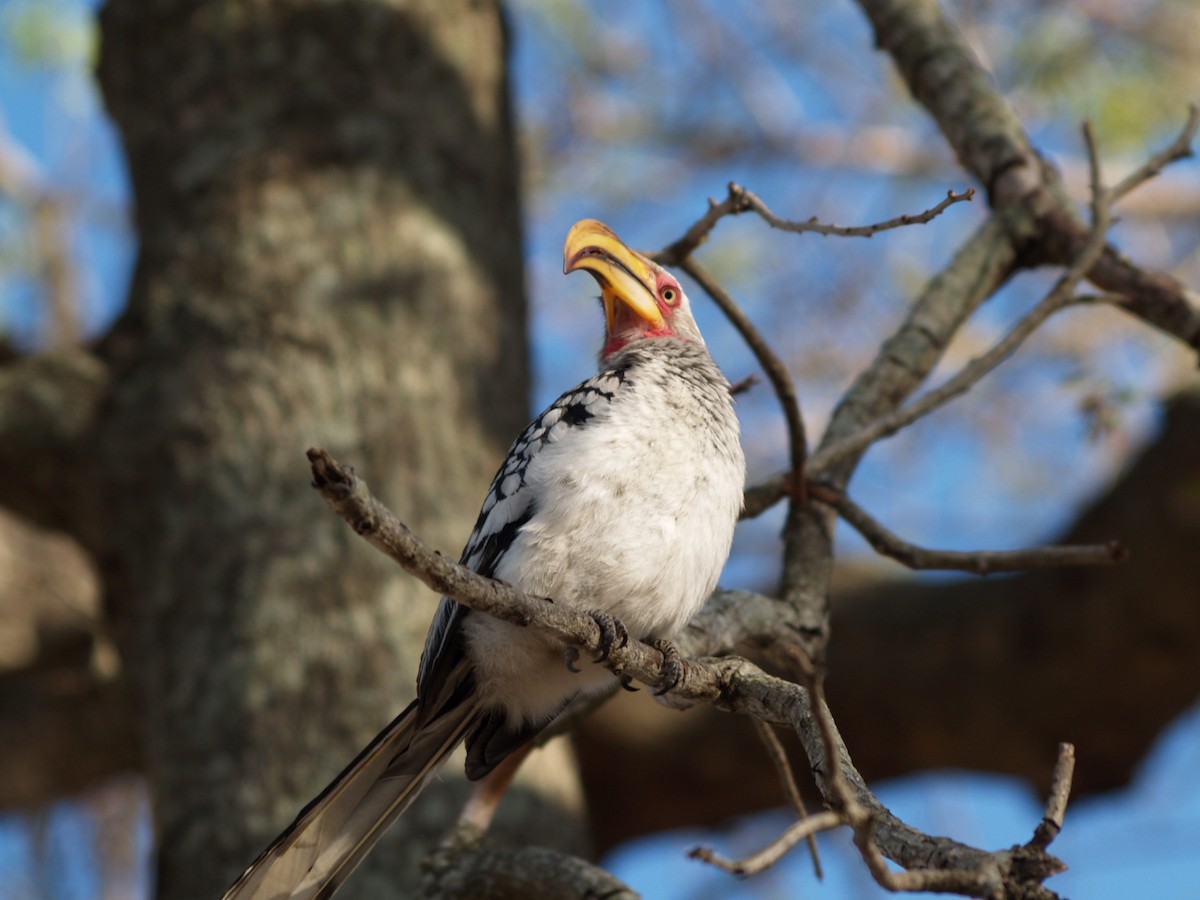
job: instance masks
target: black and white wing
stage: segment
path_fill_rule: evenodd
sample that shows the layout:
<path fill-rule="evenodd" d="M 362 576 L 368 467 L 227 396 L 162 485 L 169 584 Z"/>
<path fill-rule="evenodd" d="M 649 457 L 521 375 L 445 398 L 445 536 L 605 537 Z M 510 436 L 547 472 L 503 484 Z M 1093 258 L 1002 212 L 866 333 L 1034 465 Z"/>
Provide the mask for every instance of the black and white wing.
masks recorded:
<path fill-rule="evenodd" d="M 462 564 L 483 575 L 493 577 L 500 563 L 522 530 L 537 514 L 539 506 L 536 488 L 530 485 L 528 475 L 543 446 L 569 438 L 572 432 L 603 420 L 610 405 L 620 390 L 630 383 L 628 366 L 619 366 L 601 372 L 565 393 L 527 426 L 511 447 L 503 464 L 493 480 L 473 530 L 460 558 Z M 445 681 L 465 655 L 461 626 L 463 618 L 472 611 L 448 598 L 443 598 L 427 637 L 418 676 L 418 702 L 442 695 Z"/>

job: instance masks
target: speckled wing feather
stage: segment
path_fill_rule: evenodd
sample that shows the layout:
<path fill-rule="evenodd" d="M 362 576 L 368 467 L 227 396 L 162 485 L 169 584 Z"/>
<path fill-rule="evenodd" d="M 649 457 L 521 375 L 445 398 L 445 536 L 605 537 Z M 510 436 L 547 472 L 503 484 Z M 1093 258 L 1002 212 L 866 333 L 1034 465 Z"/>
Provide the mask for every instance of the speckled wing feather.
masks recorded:
<path fill-rule="evenodd" d="M 623 365 L 603 370 L 562 395 L 526 427 L 510 448 L 505 460 L 492 482 L 474 527 L 460 558 L 460 563 L 487 577 L 493 577 L 498 565 L 524 526 L 532 520 L 538 509 L 538 500 L 526 477 L 530 465 L 544 445 L 566 439 L 572 430 L 584 428 L 604 419 L 610 405 L 629 380 L 628 365 Z M 461 628 L 464 617 L 472 614 L 470 609 L 448 598 L 443 598 L 427 637 L 418 675 L 419 696 L 438 697 L 448 674 L 456 669 L 465 653 Z"/>

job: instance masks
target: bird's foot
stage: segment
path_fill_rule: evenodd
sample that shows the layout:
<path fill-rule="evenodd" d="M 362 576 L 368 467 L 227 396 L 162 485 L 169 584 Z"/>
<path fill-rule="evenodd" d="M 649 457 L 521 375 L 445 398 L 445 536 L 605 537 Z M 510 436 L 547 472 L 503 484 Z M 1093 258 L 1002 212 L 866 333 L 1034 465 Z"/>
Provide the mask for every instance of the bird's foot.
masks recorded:
<path fill-rule="evenodd" d="M 664 685 L 658 690 L 654 692 L 655 696 L 662 696 L 677 687 L 684 675 L 685 662 L 674 645 L 667 640 L 656 639 L 649 642 L 650 646 L 659 651 L 663 656 L 663 661 L 661 669 L 665 679 Z"/>
<path fill-rule="evenodd" d="M 609 613 L 594 610 L 587 612 L 597 625 L 600 631 L 600 640 L 595 662 L 600 663 L 608 659 L 614 649 L 622 649 L 628 644 L 629 636 L 626 628 L 621 621 Z"/>
<path fill-rule="evenodd" d="M 571 672 L 577 674 L 582 671 L 574 665 L 579 658 L 580 654 L 578 649 L 573 646 L 566 646 L 564 652 L 566 668 Z"/>

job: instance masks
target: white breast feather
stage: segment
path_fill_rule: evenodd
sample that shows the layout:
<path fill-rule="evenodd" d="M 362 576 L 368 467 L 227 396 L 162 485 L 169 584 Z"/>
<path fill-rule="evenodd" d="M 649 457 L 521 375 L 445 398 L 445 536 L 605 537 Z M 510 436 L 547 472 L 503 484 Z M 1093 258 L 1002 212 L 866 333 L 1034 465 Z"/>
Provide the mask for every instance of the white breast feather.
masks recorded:
<path fill-rule="evenodd" d="M 610 612 L 637 638 L 669 637 L 688 623 L 714 589 L 728 552 L 742 498 L 744 467 L 736 421 L 722 381 L 698 393 L 694 384 L 644 365 L 629 372 L 629 382 L 609 399 L 594 395 L 587 406 L 593 417 L 580 428 L 557 422 L 527 462 L 520 494 L 496 502 L 526 508 L 531 501 L 535 512 L 500 559 L 494 576 L 526 591 L 585 609 Z M 591 666 L 577 676 L 566 669 L 561 646 L 535 630 L 517 628 L 484 616 L 471 616 L 465 624 L 481 692 L 507 698 L 510 712 L 534 721 L 556 714 L 565 694 L 601 687 L 612 679 L 607 670 Z M 513 696 L 521 696 L 525 709 L 512 709 Z M 530 672 L 531 661 L 541 659 L 537 674 Z"/>

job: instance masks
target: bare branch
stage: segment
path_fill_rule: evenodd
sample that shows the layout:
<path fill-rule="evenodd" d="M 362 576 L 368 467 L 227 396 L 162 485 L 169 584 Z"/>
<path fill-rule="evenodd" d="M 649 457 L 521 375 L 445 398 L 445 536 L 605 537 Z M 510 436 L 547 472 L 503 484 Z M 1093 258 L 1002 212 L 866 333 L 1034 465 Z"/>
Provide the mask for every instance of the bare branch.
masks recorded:
<path fill-rule="evenodd" d="M 1129 193 L 1159 174 L 1171 163 L 1194 155 L 1191 144 L 1200 126 L 1200 107 L 1195 102 L 1189 105 L 1187 121 L 1171 144 L 1152 157 L 1110 189 L 1111 202 L 1115 203 Z"/>
<path fill-rule="evenodd" d="M 825 483 L 809 481 L 809 496 L 834 508 L 842 518 L 863 536 L 877 552 L 916 570 L 944 570 L 965 571 L 981 575 L 1030 569 L 1076 565 L 1102 565 L 1120 562 L 1127 558 L 1128 552 L 1115 541 L 1105 544 L 1034 547 L 1007 551 L 960 551 L 930 550 L 905 541 L 876 520 L 843 491 Z"/>
<path fill-rule="evenodd" d="M 789 455 L 793 477 L 794 496 L 800 497 L 803 493 L 803 475 L 807 453 L 807 437 L 796 388 L 790 372 L 757 328 L 732 297 L 698 261 L 689 257 L 681 262 L 680 267 L 696 281 L 716 303 L 744 339 L 763 367 L 783 410 L 789 435 Z"/>
<path fill-rule="evenodd" d="M 788 220 L 779 216 L 757 195 L 735 184 L 730 184 L 731 196 L 736 192 L 742 197 L 745 208 L 754 211 L 772 228 L 793 233 L 814 233 L 833 236 L 858 237 L 871 237 L 880 232 L 910 225 L 929 223 L 954 204 L 971 201 L 976 193 L 972 187 L 960 193 L 949 189 L 946 197 L 936 205 L 918 214 L 906 214 L 880 222 L 863 226 L 842 226 L 820 222 L 815 216 L 805 221 Z"/>
<path fill-rule="evenodd" d="M 980 380 L 1012 355 L 1030 335 L 1054 314 L 1073 304 L 1072 290 L 1082 275 L 1074 266 L 1071 272 L 1062 278 L 1050 293 L 986 352 L 975 358 L 942 385 L 927 392 L 911 403 L 873 422 L 854 434 L 818 451 L 810 460 L 810 474 L 821 475 L 837 464 L 860 453 L 877 441 L 893 434 L 965 393 Z M 1082 261 L 1091 263 L 1104 247 L 1101 239 L 1090 244 Z"/>
<path fill-rule="evenodd" d="M 942 201 L 921 213 L 903 215 L 877 223 L 860 226 L 842 226 L 821 222 L 815 216 L 803 221 L 786 219 L 779 216 L 755 193 L 731 181 L 727 187 L 727 197 L 721 201 L 710 198 L 708 208 L 703 216 L 695 222 L 681 238 L 660 250 L 653 258 L 663 265 L 680 266 L 708 237 L 719 221 L 726 216 L 754 212 L 772 228 L 795 233 L 815 233 L 829 236 L 870 237 L 880 232 L 910 225 L 927 223 L 956 203 L 972 201 L 975 189 L 969 188 L 961 193 L 950 190 Z"/>
<path fill-rule="evenodd" d="M 1058 757 L 1053 773 L 1043 820 L 1036 830 L 1028 846 L 1044 851 L 1062 830 L 1065 813 L 1071 789 L 1075 764 L 1075 748 L 1073 744 L 1065 742 L 1059 745 Z"/>
<path fill-rule="evenodd" d="M 757 374 L 752 373 L 735 382 L 730 385 L 730 393 L 735 396 L 742 394 L 747 392 L 760 383 L 761 379 Z"/>
<path fill-rule="evenodd" d="M 802 819 L 808 814 L 787 758 L 786 752 L 771 726 L 755 718 L 754 723 L 756 731 L 775 767 L 786 795 L 793 808 Z"/>
<path fill-rule="evenodd" d="M 772 477 L 759 484 L 746 488 L 744 495 L 743 508 L 739 518 L 744 520 L 754 518 L 762 514 L 788 495 L 794 480 L 792 473 L 785 473 Z"/>
<path fill-rule="evenodd" d="M 766 748 L 779 776 L 782 786 L 793 808 L 802 822 L 809 818 L 809 814 L 796 782 L 784 748 L 776 735 L 772 726 L 758 719 L 752 719 L 760 739 Z M 807 839 L 815 873 L 818 880 L 823 880 L 823 869 L 818 845 L 815 838 L 815 832 L 808 832 Z M 789 834 L 794 829 L 788 828 Z"/>
<path fill-rule="evenodd" d="M 837 814 L 860 809 L 855 833 L 871 827 L 870 845 L 907 868 L 923 869 L 922 873 L 889 874 L 895 884 L 919 883 L 927 889 L 955 889 L 973 896 L 989 896 L 995 876 L 1018 885 L 1024 897 L 1053 897 L 1040 886 L 1040 880 L 1061 868 L 1061 864 L 1036 848 L 1026 850 L 1036 865 L 1017 859 L 1014 850 L 989 853 L 949 839 L 930 837 L 901 822 L 874 797 L 852 765 L 827 709 L 817 716 L 806 692 L 797 685 L 769 675 L 743 658 L 725 657 L 689 660 L 669 693 L 681 699 L 707 702 L 719 709 L 746 714 L 793 728 L 801 738 L 820 789 Z M 518 625 L 546 629 L 574 647 L 599 650 L 602 634 L 590 615 L 546 598 L 533 597 L 473 572 L 428 548 L 371 494 L 363 482 L 324 451 L 313 449 L 308 452 L 316 487 L 326 501 L 356 532 L 430 587 L 470 607 Z M 664 687 L 675 679 L 664 670 L 662 652 L 632 638 L 625 646 L 612 648 L 606 665 L 653 687 Z"/>
<path fill-rule="evenodd" d="M 1110 220 L 1110 193 L 1103 187 L 1097 154 L 1090 127 L 1086 123 L 1083 130 L 1091 164 L 1093 225 L 1090 237 L 1078 256 L 1048 294 L 995 344 L 985 352 L 971 361 L 942 385 L 929 391 L 905 407 L 899 408 L 869 424 L 858 432 L 818 451 L 810 462 L 811 474 L 820 474 L 844 459 L 855 456 L 881 438 L 889 436 L 961 395 L 1013 354 L 1031 334 L 1055 313 L 1073 304 L 1075 289 L 1103 252 Z"/>
<path fill-rule="evenodd" d="M 731 181 L 727 197 L 719 202 L 712 198 L 708 199 L 708 208 L 703 216 L 694 223 L 680 239 L 668 245 L 651 257 L 661 264 L 669 266 L 678 266 L 694 252 L 706 240 L 719 221 L 726 216 L 744 212 L 744 199 L 733 190 L 734 185 Z"/>
<path fill-rule="evenodd" d="M 811 847 L 816 848 L 815 837 L 819 832 L 833 829 L 843 824 L 841 816 L 833 812 L 825 811 L 794 823 L 769 845 L 751 856 L 736 860 L 725 857 L 706 847 L 697 847 L 688 852 L 688 856 L 715 866 L 730 873 L 742 876 L 755 875 L 771 867 L 802 841 L 808 840 Z"/>
<path fill-rule="evenodd" d="M 876 44 L 890 54 L 914 97 L 931 113 L 960 162 L 986 186 L 990 205 L 1003 215 L 1012 249 L 1022 248 L 1022 267 L 1050 263 L 1065 265 L 1078 258 L 1089 234 L 1061 189 L 1059 173 L 1034 151 L 1021 123 L 941 4 L 906 0 L 857 0 L 875 29 Z M 1200 310 L 1183 285 L 1170 275 L 1135 265 L 1111 247 L 1105 247 L 1086 277 L 1102 290 L 1127 296 L 1124 310 L 1200 351 Z M 1145 177 L 1180 156 L 1167 152 L 1152 159 Z M 1183 134 L 1190 141 L 1191 116 Z M 1127 192 L 1122 181 L 1117 197 Z M 927 63 L 936 56 L 937 66 Z"/>
<path fill-rule="evenodd" d="M 970 866 L 918 867 L 898 873 L 888 867 L 877 838 L 881 820 L 880 815 L 863 803 L 861 791 L 853 789 L 847 777 L 839 737 L 825 698 L 821 677 L 806 660 L 798 659 L 798 667 L 805 676 L 814 718 L 817 723 L 829 768 L 827 776 L 832 804 L 853 831 L 856 846 L 873 877 L 885 889 L 898 892 L 934 892 L 957 893 L 969 896 L 1001 899 L 1010 895 L 1049 900 L 1057 895 L 1041 886 L 1040 880 L 1065 868 L 1058 860 L 1045 854 L 1043 848 L 1030 848 L 1033 865 L 1024 860 L 1014 866 L 1015 860 L 1003 853 L 992 854 Z M 1010 881 L 1020 882 L 1019 891 L 1009 892 L 1005 884 Z M 1036 871 L 1040 877 L 1028 878 L 1029 871 Z"/>

